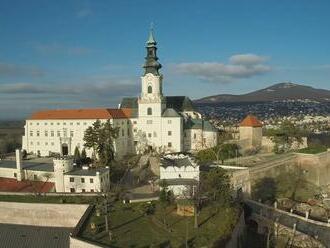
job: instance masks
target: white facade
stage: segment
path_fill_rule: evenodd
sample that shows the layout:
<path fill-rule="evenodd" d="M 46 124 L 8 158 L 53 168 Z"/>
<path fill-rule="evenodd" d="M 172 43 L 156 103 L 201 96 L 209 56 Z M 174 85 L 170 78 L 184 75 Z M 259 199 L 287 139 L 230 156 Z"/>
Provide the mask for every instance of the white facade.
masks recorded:
<path fill-rule="evenodd" d="M 75 192 L 79 193 L 96 192 L 107 192 L 110 188 L 110 172 L 109 168 L 91 168 L 87 166 L 82 168 L 75 168 L 72 159 L 65 157 L 53 159 L 53 164 L 38 161 L 22 160 L 22 154 L 20 150 L 16 150 L 16 161 L 0 161 L 0 177 L 14 179 L 18 181 L 26 180 L 29 181 L 38 181 L 54 183 L 56 193 L 57 192 Z"/>
<path fill-rule="evenodd" d="M 64 192 L 79 192 L 83 193 L 88 192 L 106 192 L 110 190 L 110 176 L 109 169 L 97 171 L 94 170 L 96 169 L 85 169 L 87 173 L 85 174 L 80 174 L 78 175 L 73 172 L 70 172 L 64 175 Z"/>
<path fill-rule="evenodd" d="M 161 160 L 160 165 L 160 180 L 164 180 L 169 190 L 173 192 L 174 196 L 179 197 L 190 197 L 194 190 L 195 190 L 198 183 L 200 179 L 200 174 L 199 167 L 193 159 L 188 156 L 180 154 L 181 155 L 169 155 L 164 156 Z"/>
<path fill-rule="evenodd" d="M 98 119 L 46 119 L 44 120 L 26 120 L 25 128 L 25 133 L 22 139 L 22 148 L 29 153 L 31 153 L 42 156 L 48 156 L 52 153 L 57 153 L 61 155 L 73 155 L 76 147 L 81 151 L 84 147 L 83 137 L 86 129 L 91 126 Z M 115 142 L 116 155 L 121 157 L 129 153 L 133 153 L 133 142 L 131 128 L 132 130 L 130 119 L 111 119 L 111 124 L 115 127 L 120 127 L 119 135 Z M 92 149 L 86 149 L 87 156 L 92 156 Z M 101 122 L 105 122 L 108 119 L 101 119 Z"/>

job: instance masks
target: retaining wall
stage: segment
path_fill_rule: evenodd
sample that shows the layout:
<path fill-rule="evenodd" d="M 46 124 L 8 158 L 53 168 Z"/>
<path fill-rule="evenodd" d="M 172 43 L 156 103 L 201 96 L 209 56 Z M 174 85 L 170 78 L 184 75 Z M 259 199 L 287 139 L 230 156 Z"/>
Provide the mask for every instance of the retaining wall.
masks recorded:
<path fill-rule="evenodd" d="M 88 207 L 88 205 L 68 204 L 51 204 L 29 203 L 5 202 L 1 202 L 0 215 L 0 223 L 14 224 L 27 225 L 39 226 L 62 227 L 69 227 L 67 228 L 75 227 L 82 216 Z"/>

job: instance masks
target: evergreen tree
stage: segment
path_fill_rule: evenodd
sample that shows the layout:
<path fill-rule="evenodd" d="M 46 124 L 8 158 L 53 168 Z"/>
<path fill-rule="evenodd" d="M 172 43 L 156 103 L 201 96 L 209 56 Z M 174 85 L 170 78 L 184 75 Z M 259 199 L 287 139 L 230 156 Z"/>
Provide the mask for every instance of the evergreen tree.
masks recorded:
<path fill-rule="evenodd" d="M 74 152 L 74 161 L 78 164 L 80 164 L 81 160 L 81 157 L 80 152 L 78 147 L 76 145 Z"/>
<path fill-rule="evenodd" d="M 84 139 L 84 147 L 88 148 L 93 150 L 92 155 L 93 160 L 96 160 L 96 153 L 99 142 L 99 135 L 101 127 L 101 125 L 102 125 L 100 120 L 96 120 L 93 124 L 92 126 L 88 127 L 85 131 L 83 141 Z"/>
<path fill-rule="evenodd" d="M 104 124 L 98 119 L 92 126 L 87 128 L 84 135 L 84 143 L 85 141 L 84 147 L 89 148 L 93 150 L 93 160 L 96 161 L 96 153 L 97 153 L 99 161 L 102 166 L 109 166 L 114 159 L 115 148 L 114 145 L 115 140 L 118 136 L 119 128 L 114 128 L 111 124 L 109 119 Z"/>
<path fill-rule="evenodd" d="M 115 128 L 111 125 L 110 120 L 107 120 L 106 122 L 102 124 L 101 128 L 99 130 L 99 134 L 98 132 L 99 137 L 97 146 L 97 150 L 100 162 L 103 166 L 110 166 L 111 163 L 114 159 L 115 148 L 114 145 L 115 140 L 118 136 L 119 131 L 119 127 Z"/>

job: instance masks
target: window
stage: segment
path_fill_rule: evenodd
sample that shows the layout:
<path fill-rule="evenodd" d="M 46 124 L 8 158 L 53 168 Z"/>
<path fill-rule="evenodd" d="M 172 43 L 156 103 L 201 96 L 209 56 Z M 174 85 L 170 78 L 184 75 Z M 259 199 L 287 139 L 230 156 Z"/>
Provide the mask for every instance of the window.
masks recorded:
<path fill-rule="evenodd" d="M 138 141 L 134 141 L 134 146 L 137 146 L 138 145 Z"/>
<path fill-rule="evenodd" d="M 85 183 L 85 178 L 81 178 L 81 183 Z"/>
<path fill-rule="evenodd" d="M 157 137 L 157 133 L 155 132 L 153 132 L 153 136 L 156 137 Z"/>
<path fill-rule="evenodd" d="M 54 137 L 54 131 L 51 131 L 51 137 Z"/>
<path fill-rule="evenodd" d="M 17 177 L 17 173 L 14 173 L 14 177 L 16 178 Z"/>
<path fill-rule="evenodd" d="M 90 183 L 93 183 L 93 178 L 90 178 Z"/>
<path fill-rule="evenodd" d="M 152 92 L 152 86 L 150 84 L 148 87 L 148 94 L 151 94 Z"/>
<path fill-rule="evenodd" d="M 124 136 L 125 135 L 124 130 L 125 129 L 120 130 L 122 131 L 122 136 Z"/>
<path fill-rule="evenodd" d="M 35 123 L 38 125 L 39 125 L 39 123 Z"/>
<path fill-rule="evenodd" d="M 135 134 L 137 131 L 136 127 L 133 131 Z"/>
<path fill-rule="evenodd" d="M 33 142 L 31 140 L 30 145 L 33 145 Z"/>
<path fill-rule="evenodd" d="M 63 125 L 66 125 L 66 122 L 64 122 Z"/>
<path fill-rule="evenodd" d="M 73 125 L 72 121 L 70 124 L 71 125 Z"/>
<path fill-rule="evenodd" d="M 133 124 L 137 124 L 137 121 L 133 121 Z"/>
<path fill-rule="evenodd" d="M 172 131 L 168 131 L 168 136 L 171 136 L 172 135 Z"/>
<path fill-rule="evenodd" d="M 84 121 L 83 125 L 87 125 L 86 121 L 85 123 Z"/>
<path fill-rule="evenodd" d="M 33 134 L 33 131 L 30 131 L 30 135 L 32 138 Z"/>
<path fill-rule="evenodd" d="M 73 137 L 74 136 L 74 132 L 72 131 L 70 131 L 70 137 Z"/>
<path fill-rule="evenodd" d="M 38 177 L 37 179 L 37 175 L 34 174 L 33 177 L 34 181 L 37 181 Z"/>
<path fill-rule="evenodd" d="M 152 108 L 148 108 L 147 111 L 147 115 L 152 115 Z"/>
<path fill-rule="evenodd" d="M 47 123 L 44 123 L 44 125 L 47 125 Z"/>
<path fill-rule="evenodd" d="M 54 142 L 51 142 L 51 145 L 54 146 Z"/>
<path fill-rule="evenodd" d="M 130 136 L 130 130 L 131 129 L 127 128 L 127 135 Z"/>
<path fill-rule="evenodd" d="M 48 131 L 45 131 L 45 137 L 48 137 Z"/>
<path fill-rule="evenodd" d="M 50 124 L 51 125 L 53 125 L 52 121 Z"/>
<path fill-rule="evenodd" d="M 37 136 L 39 137 L 40 136 L 40 132 L 38 130 L 37 132 Z"/>
<path fill-rule="evenodd" d="M 58 125 L 60 125 L 59 121 L 57 124 Z"/>
<path fill-rule="evenodd" d="M 64 130 L 63 133 L 63 137 L 67 137 L 67 131 Z"/>
<path fill-rule="evenodd" d="M 75 192 L 75 189 L 74 188 L 70 188 L 70 192 L 73 193 Z"/>
<path fill-rule="evenodd" d="M 60 131 L 57 131 L 57 137 L 60 137 Z"/>
<path fill-rule="evenodd" d="M 70 177 L 70 182 L 74 182 L 74 177 Z"/>
<path fill-rule="evenodd" d="M 93 190 L 92 188 L 90 192 L 94 192 L 94 188 Z"/>
<path fill-rule="evenodd" d="M 168 124 L 172 124 L 172 120 L 168 120 L 168 122 L 167 120 Z"/>
<path fill-rule="evenodd" d="M 80 125 L 80 122 L 75 123 L 78 125 Z"/>
<path fill-rule="evenodd" d="M 197 135 L 196 137 L 196 133 L 194 133 L 194 139 L 196 139 Z"/>
<path fill-rule="evenodd" d="M 152 120 L 147 120 L 147 124 L 152 124 Z"/>
<path fill-rule="evenodd" d="M 151 138 L 152 136 L 152 134 L 150 133 L 148 133 L 148 137 Z"/>
<path fill-rule="evenodd" d="M 168 147 L 172 147 L 172 143 L 170 142 L 168 142 Z"/>
<path fill-rule="evenodd" d="M 87 191 L 84 189 L 82 189 L 82 193 L 85 193 Z"/>

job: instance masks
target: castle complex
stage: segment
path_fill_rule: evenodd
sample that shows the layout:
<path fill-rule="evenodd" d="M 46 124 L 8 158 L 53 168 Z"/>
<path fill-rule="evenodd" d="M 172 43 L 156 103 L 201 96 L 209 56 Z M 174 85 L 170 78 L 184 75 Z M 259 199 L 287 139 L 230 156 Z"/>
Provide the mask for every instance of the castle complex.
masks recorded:
<path fill-rule="evenodd" d="M 22 139 L 23 149 L 30 153 L 45 156 L 55 153 L 62 155 L 73 155 L 76 146 L 81 152 L 84 144 L 83 138 L 85 130 L 97 120 L 105 121 L 109 120 L 114 127 L 119 127 L 119 135 L 114 144 L 117 158 L 125 155 L 139 153 L 149 150 L 160 152 L 191 152 L 215 146 L 217 142 L 217 130 L 195 110 L 191 100 L 185 96 L 163 96 L 163 76 L 160 72 L 161 65 L 158 61 L 156 43 L 152 30 L 146 44 L 147 53 L 144 65 L 144 72 L 141 78 L 141 93 L 139 97 L 129 98 L 123 98 L 119 108 L 115 109 L 102 108 L 94 109 L 51 110 L 36 112 L 25 123 L 25 134 Z M 87 155 L 91 155 L 92 151 L 87 149 Z"/>

